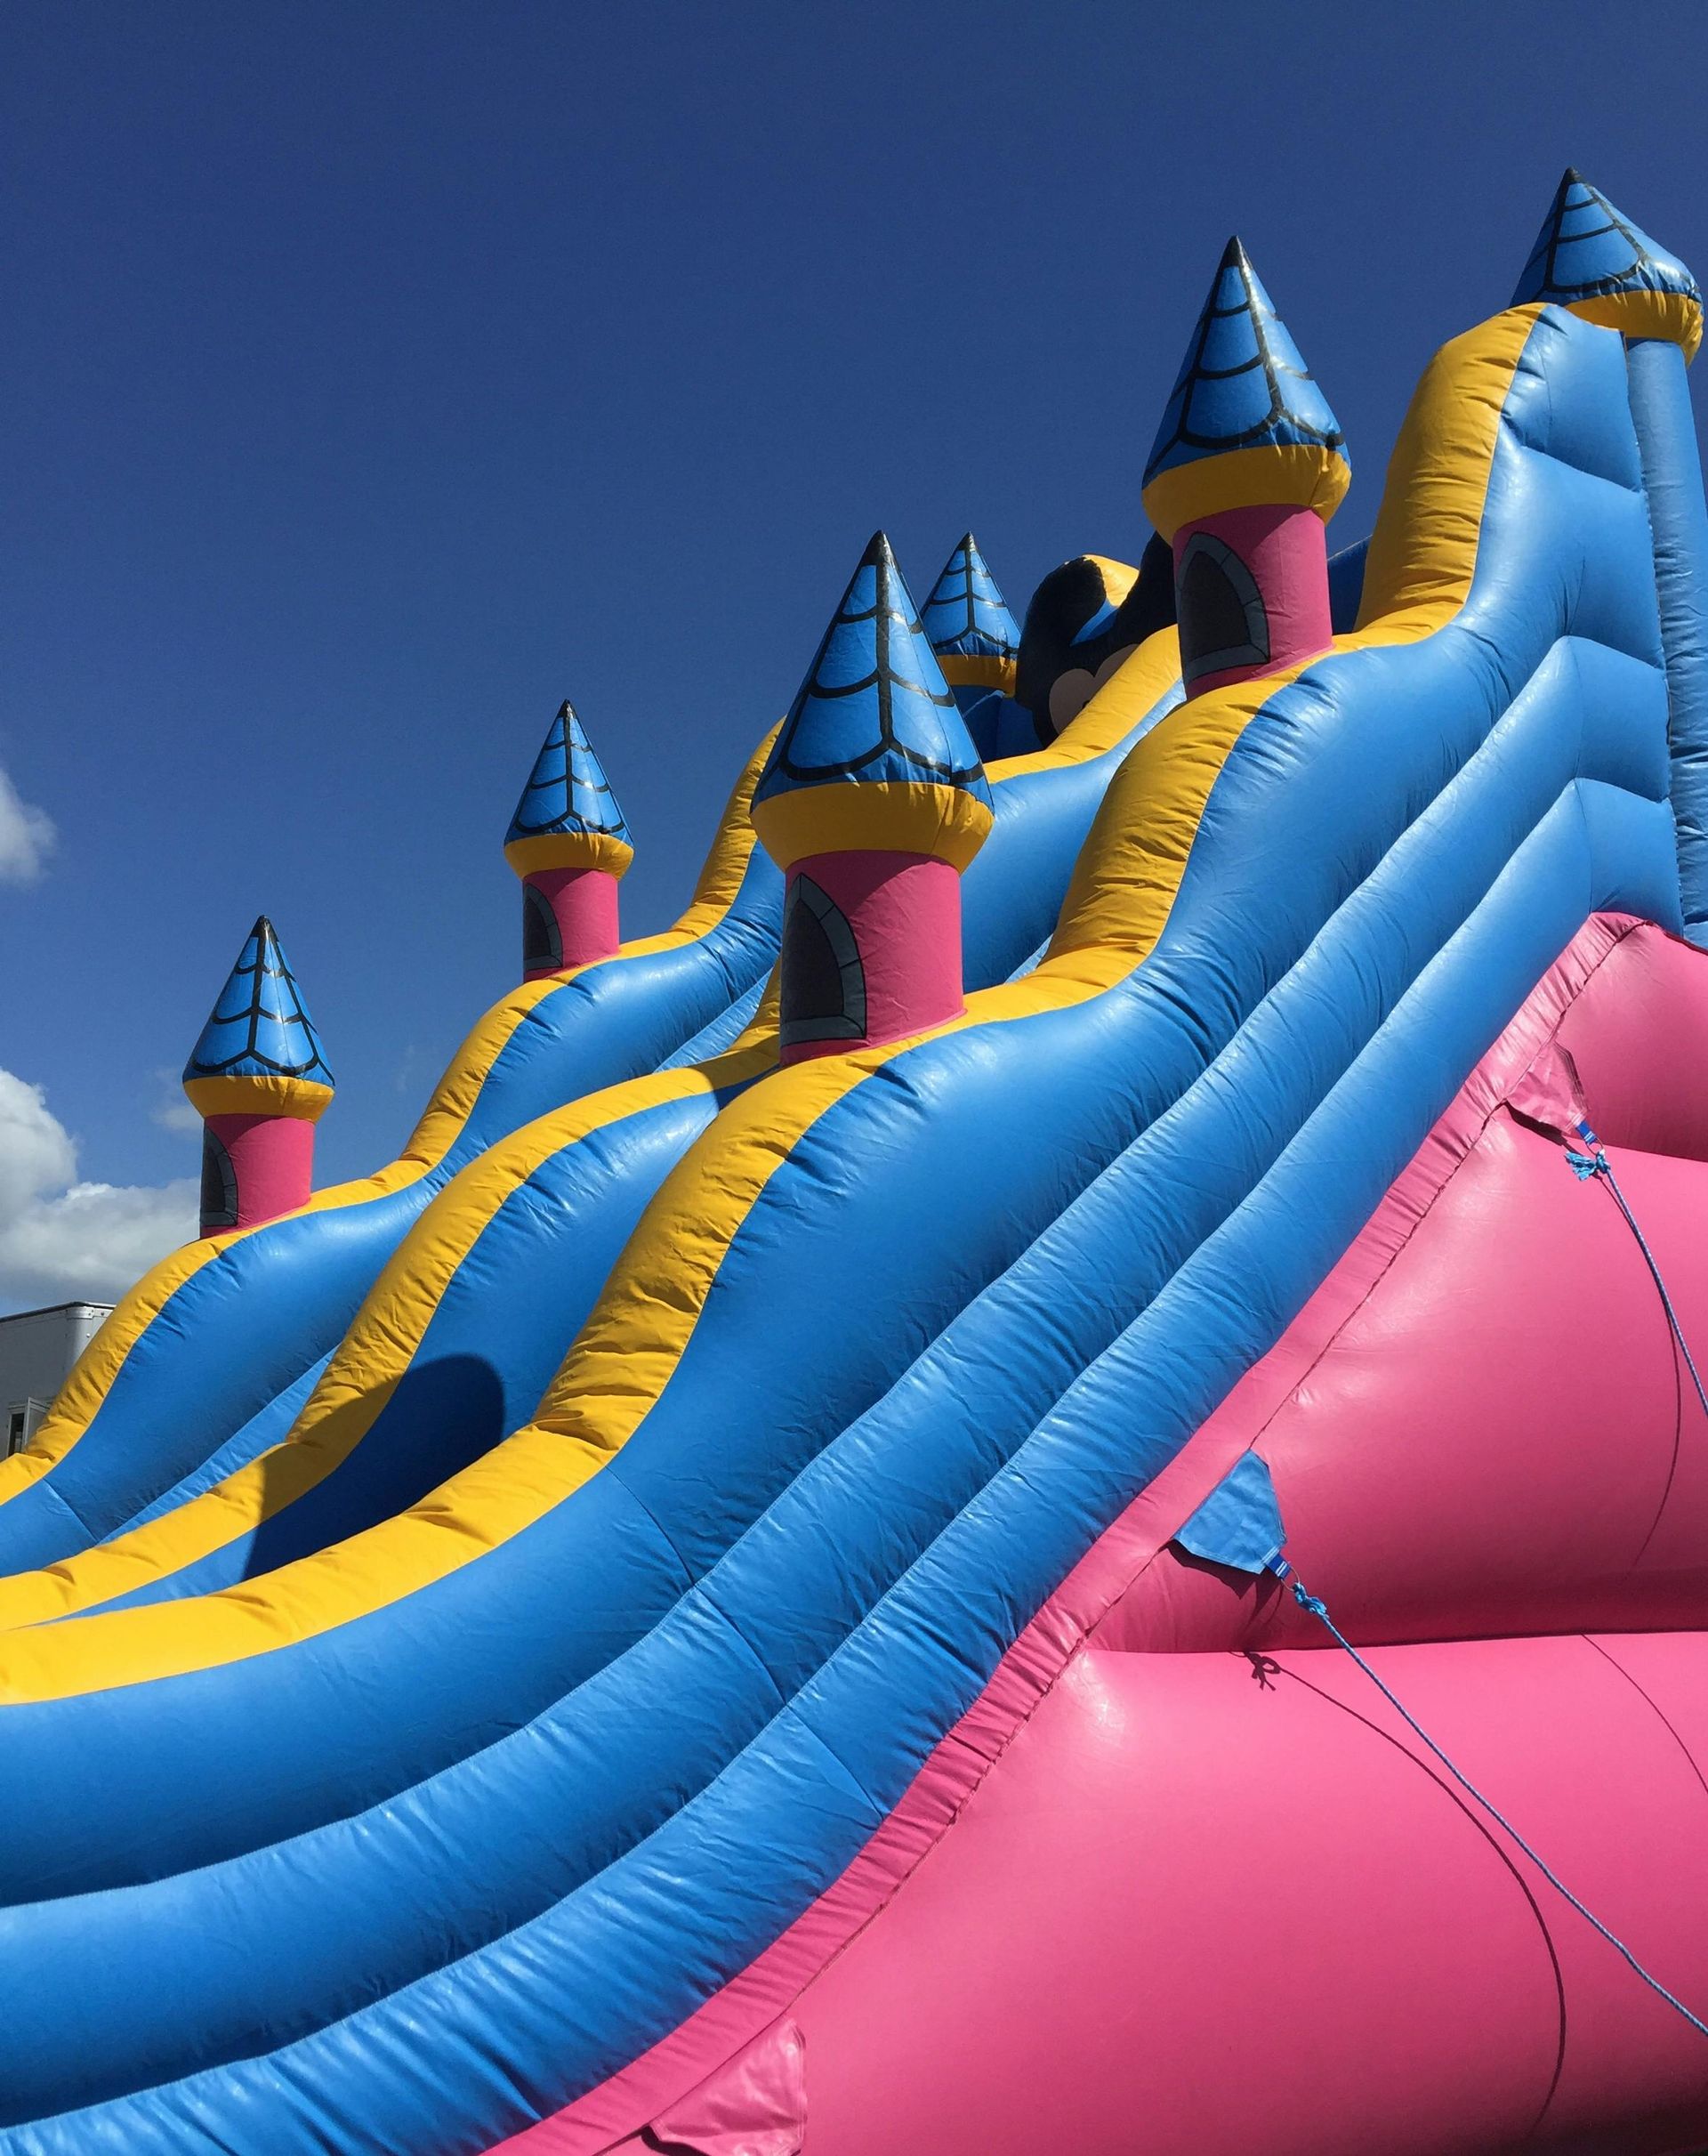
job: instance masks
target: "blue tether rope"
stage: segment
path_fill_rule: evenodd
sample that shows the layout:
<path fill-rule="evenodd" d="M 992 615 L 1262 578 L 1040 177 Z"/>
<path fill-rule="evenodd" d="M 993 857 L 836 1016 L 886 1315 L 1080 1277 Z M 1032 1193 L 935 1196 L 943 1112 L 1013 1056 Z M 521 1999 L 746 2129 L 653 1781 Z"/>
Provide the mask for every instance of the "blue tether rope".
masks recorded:
<path fill-rule="evenodd" d="M 1599 1140 L 1586 1121 L 1580 1121 L 1575 1127 L 1587 1150 L 1582 1153 L 1567 1148 L 1565 1159 L 1581 1182 L 1602 1177 L 1633 1235 L 1657 1288 L 1673 1337 L 1686 1364 L 1704 1414 L 1708 1416 L 1708 1393 L 1687 1342 L 1680 1323 L 1657 1263 L 1622 1191 Z"/>
<path fill-rule="evenodd" d="M 1322 1600 L 1309 1594 L 1297 1578 L 1292 1580 L 1292 1594 L 1300 1606 L 1319 1619 L 1333 1637 L 1382 1693 L 1407 1726 L 1470 1797 L 1497 1823 L 1558 1893 L 1619 1954 L 1635 1974 L 1703 2036 L 1708 2037 L 1708 2025 L 1646 1968 L 1626 1945 L 1568 1887 L 1481 1789 L 1478 1789 L 1420 1724 L 1373 1667 L 1334 1625 Z M 1283 1558 L 1270 1561 L 1270 1569 L 1284 1579 L 1292 1569 Z"/>
<path fill-rule="evenodd" d="M 1465 1793 L 1492 1818 L 1563 1899 L 1619 1954 L 1636 1975 L 1699 2033 L 1708 2038 L 1708 2025 L 1641 1965 L 1629 1948 L 1577 1897 L 1485 1794 L 1477 1788 L 1414 1718 L 1370 1663 L 1336 1627 L 1323 1601 L 1309 1594 L 1295 1576 L 1290 1588 L 1298 1605 L 1319 1619 L 1333 1639 L 1382 1694 L 1395 1712 Z M 1708 1396 L 1656 1261 L 1623 1193 L 1599 1138 L 1585 1120 L 1575 1126 L 1586 1151 L 1567 1151 L 1566 1159 L 1581 1182 L 1603 1177 L 1634 1237 L 1661 1297 L 1672 1336 L 1687 1366 L 1704 1414 L 1708 1416 Z M 1269 1560 L 1269 1569 L 1279 1579 L 1288 1579 L 1293 1568 L 1277 1552 Z"/>

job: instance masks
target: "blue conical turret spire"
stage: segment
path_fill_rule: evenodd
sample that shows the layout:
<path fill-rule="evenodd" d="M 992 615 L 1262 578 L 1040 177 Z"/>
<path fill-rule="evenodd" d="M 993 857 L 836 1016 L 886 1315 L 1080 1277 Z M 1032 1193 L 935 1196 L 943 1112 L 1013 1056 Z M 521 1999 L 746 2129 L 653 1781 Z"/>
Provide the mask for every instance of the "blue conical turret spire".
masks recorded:
<path fill-rule="evenodd" d="M 1005 689 L 1011 686 L 1020 639 L 1019 628 L 971 531 L 962 537 L 933 587 L 922 614 L 922 625 L 950 685 L 973 683 Z"/>
<path fill-rule="evenodd" d="M 527 857 L 521 868 L 561 865 L 585 854 L 587 861 L 620 876 L 633 856 L 629 829 L 611 787 L 571 703 L 566 698 L 553 720 L 520 797 L 506 836 L 506 854 L 517 864 L 519 847 Z"/>
<path fill-rule="evenodd" d="M 1689 270 L 1624 216 L 1575 168 L 1567 167 L 1514 292 L 1512 304 L 1557 303 L 1625 334 L 1671 339 L 1693 353 L 1701 335 L 1702 293 Z"/>
<path fill-rule="evenodd" d="M 883 532 L 869 542 L 778 732 L 754 791 L 753 820 L 769 852 L 786 864 L 803 852 L 850 846 L 910 850 L 949 858 L 964 844 L 967 860 L 990 825 L 990 795 L 983 767 Z"/>
<path fill-rule="evenodd" d="M 316 1030 L 271 923 L 263 916 L 257 919 L 197 1041 L 183 1073 L 185 1083 L 213 1079 L 287 1080 L 331 1092 L 334 1083 Z"/>
<path fill-rule="evenodd" d="M 789 789 L 850 779 L 933 783 L 987 793 L 979 760 L 967 734 L 886 537 L 879 531 L 867 545 L 784 722 L 756 787 L 756 800 Z"/>
<path fill-rule="evenodd" d="M 1229 242 L 1164 412 L 1145 472 L 1145 506 L 1165 537 L 1194 516 L 1239 505 L 1289 502 L 1315 508 L 1326 519 L 1344 493 L 1350 470 L 1341 429 L 1236 236 Z M 1236 456 L 1243 463 L 1198 477 L 1189 468 Z"/>

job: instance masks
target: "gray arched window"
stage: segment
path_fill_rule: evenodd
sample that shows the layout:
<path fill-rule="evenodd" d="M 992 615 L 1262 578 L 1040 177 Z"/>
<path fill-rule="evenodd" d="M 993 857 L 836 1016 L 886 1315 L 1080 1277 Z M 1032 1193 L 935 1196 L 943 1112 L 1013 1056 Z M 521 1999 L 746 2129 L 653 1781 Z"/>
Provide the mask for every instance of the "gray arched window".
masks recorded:
<path fill-rule="evenodd" d="M 235 1171 L 228 1151 L 214 1130 L 204 1125 L 200 1203 L 200 1226 L 205 1235 L 238 1225 L 238 1187 Z"/>
<path fill-rule="evenodd" d="M 1222 541 L 1207 531 L 1195 532 L 1182 551 L 1177 577 L 1179 626 L 1183 681 L 1188 685 L 1205 675 L 1268 663 L 1271 648 L 1266 611 L 1260 591 L 1245 563 Z"/>
<path fill-rule="evenodd" d="M 524 913 L 523 930 L 523 965 L 525 973 L 560 969 L 562 965 L 561 941 L 556 916 L 547 898 L 534 885 L 524 882 L 522 890 Z"/>
<path fill-rule="evenodd" d="M 862 1038 L 866 1030 L 866 996 L 864 971 L 855 938 L 846 917 L 827 893 L 809 876 L 797 873 L 790 881 L 782 934 L 779 1042 L 784 1048 L 810 1042 Z"/>

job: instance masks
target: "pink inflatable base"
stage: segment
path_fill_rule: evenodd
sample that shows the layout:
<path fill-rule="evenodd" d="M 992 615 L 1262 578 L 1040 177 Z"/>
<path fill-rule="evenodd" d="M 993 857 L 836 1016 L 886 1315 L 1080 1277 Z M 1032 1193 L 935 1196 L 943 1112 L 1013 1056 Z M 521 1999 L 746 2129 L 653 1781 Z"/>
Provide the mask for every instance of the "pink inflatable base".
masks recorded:
<path fill-rule="evenodd" d="M 1272 1469 L 1293 1561 L 1354 1640 L 1392 1641 L 1577 1630 L 1691 1628 L 1708 1612 L 1708 1429 L 1642 1254 L 1605 1183 L 1572 1175 L 1560 1141 L 1514 1113 L 1514 1102 L 1543 1106 L 1557 1077 L 1550 1044 L 1567 1049 L 1588 1110 L 1692 1340 L 1708 1344 L 1708 1093 L 1688 1076 L 1708 1056 L 1708 959 L 1654 927 L 1609 917 L 1591 924 L 1544 980 L 1306 1309 L 1140 1502 L 1172 1532 L 1242 1452 L 1253 1445 Z M 1099 1632 L 1100 1643 L 1136 1651 L 1317 1644 L 1319 1631 L 1287 1593 L 1164 1549 Z"/>
<path fill-rule="evenodd" d="M 661 2044 L 568 2109 L 504 2145 L 516 2156 L 669 2148 L 714 2156 L 1164 2152 L 1164 2156 L 1435 2156 L 1446 2151 L 1661 2156 L 1708 2144 L 1708 2044 L 1668 2010 L 1450 1781 L 1363 1676 L 1286 1597 L 1172 1552 L 1167 1539 L 1252 1443 L 1271 1465 L 1299 1570 L 1350 1635 L 1369 1643 L 1377 1668 L 1455 1758 L 1656 1974 L 1701 2013 L 1708 2009 L 1708 1643 L 1701 1626 L 1708 1436 L 1640 1256 L 1603 1186 L 1574 1179 L 1558 1141 L 1513 1114 L 1563 1046 L 1693 1340 L 1708 1340 L 1708 959 L 1648 926 L 1609 916 L 1588 923 L 1469 1081 L 1346 1256 L 1277 1344 L 1051 1595 L 855 1864 L 768 1950 Z"/>
<path fill-rule="evenodd" d="M 807 2055 L 808 2156 L 863 2156 L 875 2149 L 1028 2156 L 1040 2150 L 1352 2156 L 1443 2149 L 1695 2147 L 1708 2127 L 1704 2047 L 1460 1796 L 1344 1656 L 1289 1651 L 1274 1658 L 1133 1656 L 1092 1650 L 1077 1654 L 904 1894 L 794 2005 Z M 1382 1675 L 1479 1782 L 1494 1789 L 1583 1895 L 1686 1996 L 1708 1999 L 1708 1940 L 1700 1923 L 1705 1792 L 1679 1735 L 1708 1757 L 1708 1646 L 1689 1636 L 1474 1643 L 1377 1651 Z"/>

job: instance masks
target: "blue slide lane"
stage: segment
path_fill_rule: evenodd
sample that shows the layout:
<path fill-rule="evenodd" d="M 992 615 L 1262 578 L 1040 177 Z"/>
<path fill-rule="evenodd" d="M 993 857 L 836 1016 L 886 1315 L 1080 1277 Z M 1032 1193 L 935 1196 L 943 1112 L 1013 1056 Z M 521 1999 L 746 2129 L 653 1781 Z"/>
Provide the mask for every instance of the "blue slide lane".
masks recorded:
<path fill-rule="evenodd" d="M 1045 1595 L 1303 1305 L 1513 1010 L 1591 911 L 1612 907 L 1682 925 L 1654 558 L 1618 341 L 1549 310 L 1508 396 L 1469 604 L 1424 644 L 1330 657 L 1268 698 L 1217 780 L 1163 939 L 1125 983 L 1076 1008 L 943 1035 L 897 1057 L 810 1127 L 742 1224 L 673 1380 L 612 1466 L 521 1535 L 393 1608 L 234 1667 L 8 1711 L 9 1756 L 26 1788 L 74 1756 L 81 1774 L 44 1819 L 26 1806 L 7 1837 L 0 1959 L 15 2007 L 0 2052 L 8 2156 L 238 2146 L 261 2120 L 270 2156 L 485 2148 L 620 2067 L 762 1949 L 846 1867 Z M 153 1942 L 188 1942 L 161 1987 Z M 140 1853 L 174 1874 L 128 1885 Z"/>
<path fill-rule="evenodd" d="M 607 1125 L 555 1153 L 495 1211 L 447 1288 L 409 1367 L 350 1455 L 319 1483 L 245 1535 L 176 1573 L 97 1606 L 105 1611 L 206 1593 L 272 1570 L 406 1508 L 528 1420 L 588 1312 L 640 1214 L 672 1167 L 730 1096 L 727 1092 L 662 1103 Z"/>
<path fill-rule="evenodd" d="M 0 1573 L 39 1568 L 121 1530 L 152 1500 L 200 1466 L 337 1344 L 383 1265 L 433 1196 L 491 1143 L 565 1102 L 650 1070 L 769 970 L 775 956 L 781 876 L 756 846 L 734 906 L 711 933 L 683 948 L 611 961 L 578 974 L 534 1006 L 497 1055 L 463 1127 L 440 1162 L 401 1190 L 348 1206 L 293 1215 L 239 1239 L 185 1281 L 138 1340 L 78 1442 L 52 1470 L 0 1506 Z"/>
<path fill-rule="evenodd" d="M 115 1532 L 126 1532 L 141 1527 L 210 1490 L 222 1480 L 246 1466 L 283 1439 L 331 1361 L 330 1353 L 318 1359 L 239 1429 L 211 1458 L 141 1510 Z"/>
<path fill-rule="evenodd" d="M 414 1502 L 527 1419 L 564 1355 L 645 1202 L 722 1102 L 705 1098 L 665 1103 L 622 1119 L 620 1137 L 581 1139 L 552 1157 L 510 1201 L 458 1271 L 403 1381 L 348 1463 L 259 1529 L 179 1572 L 100 1605 L 103 1610 L 216 1590 L 335 1541 Z M 1172 692 L 1113 749 L 1080 765 L 1010 775 L 995 787 L 995 821 L 986 851 L 992 868 L 966 896 L 967 968 L 975 987 L 1003 978 L 1014 949 L 1043 917 L 1053 923 L 1072 865 L 1109 779 L 1138 735 L 1179 700 Z M 284 1436 L 308 1389 L 301 1379 L 282 1397 L 296 1403 L 287 1414 L 271 1402 L 215 1456 L 235 1466 Z M 707 1055 L 732 1042 L 763 993 L 763 974 L 690 1044 Z M 179 1486 L 185 1498 L 217 1479 L 202 1468 Z M 665 1068 L 689 1059 L 679 1050 Z"/>

